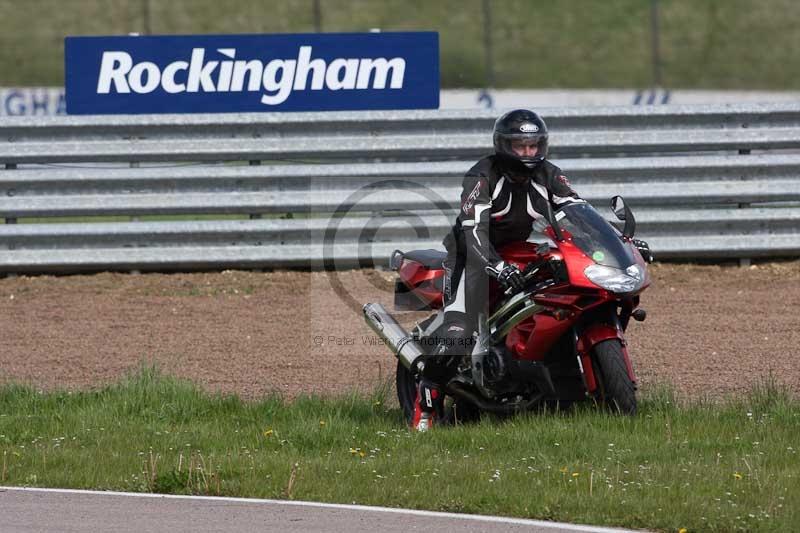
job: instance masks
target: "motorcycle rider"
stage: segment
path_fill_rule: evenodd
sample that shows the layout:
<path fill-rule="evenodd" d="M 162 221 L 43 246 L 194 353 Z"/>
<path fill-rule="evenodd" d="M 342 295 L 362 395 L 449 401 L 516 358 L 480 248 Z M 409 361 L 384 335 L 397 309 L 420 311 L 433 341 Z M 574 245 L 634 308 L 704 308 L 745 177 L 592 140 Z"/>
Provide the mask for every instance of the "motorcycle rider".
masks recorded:
<path fill-rule="evenodd" d="M 489 299 L 489 275 L 505 286 L 521 289 L 523 281 L 521 273 L 515 265 L 505 263 L 495 249 L 513 241 L 525 241 L 531 233 L 533 221 L 545 217 L 548 201 L 554 210 L 569 202 L 583 202 L 575 192 L 561 170 L 546 158 L 548 150 L 548 131 L 544 120 L 532 110 L 518 109 L 503 114 L 495 122 L 493 136 L 495 153 L 481 159 L 464 175 L 461 208 L 452 230 L 443 241 L 448 254 L 443 265 L 445 269 L 444 294 L 445 302 L 444 323 L 427 343 L 436 346 L 427 360 L 418 389 L 412 426 L 419 431 L 426 431 L 433 423 L 437 412 L 442 414 L 444 397 L 440 384 L 446 383 L 454 371 L 453 364 L 459 357 L 472 352 L 473 334 L 477 329 L 479 314 L 484 312 Z"/>

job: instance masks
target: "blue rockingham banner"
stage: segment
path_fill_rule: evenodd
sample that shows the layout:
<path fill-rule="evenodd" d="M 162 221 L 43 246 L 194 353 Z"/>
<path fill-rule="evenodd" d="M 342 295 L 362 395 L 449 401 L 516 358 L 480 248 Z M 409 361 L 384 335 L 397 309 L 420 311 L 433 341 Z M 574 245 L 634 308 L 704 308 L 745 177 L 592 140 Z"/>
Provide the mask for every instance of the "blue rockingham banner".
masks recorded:
<path fill-rule="evenodd" d="M 438 34 L 434 32 L 381 32 L 376 33 L 239 35 L 87 37 L 66 37 L 65 42 L 65 71 L 67 110 L 68 114 L 157 113 L 419 109 L 433 109 L 439 107 L 439 57 Z"/>

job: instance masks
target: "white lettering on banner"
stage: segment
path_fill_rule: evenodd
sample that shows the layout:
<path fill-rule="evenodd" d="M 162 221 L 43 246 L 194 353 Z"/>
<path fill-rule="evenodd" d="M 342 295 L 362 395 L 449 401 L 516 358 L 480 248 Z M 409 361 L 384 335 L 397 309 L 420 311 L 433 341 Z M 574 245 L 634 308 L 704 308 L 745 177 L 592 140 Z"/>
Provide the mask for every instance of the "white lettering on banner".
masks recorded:
<path fill-rule="evenodd" d="M 130 88 L 137 93 L 149 93 L 159 86 L 161 74 L 157 65 L 151 62 L 143 62 L 137 64 L 132 68 L 128 77 Z"/>
<path fill-rule="evenodd" d="M 230 88 L 233 65 L 233 62 L 229 61 L 223 61 L 220 68 L 220 74 L 216 90 L 222 92 L 227 92 Z M 235 57 L 236 49 L 218 49 L 217 51 L 224 56 L 234 60 Z"/>
<path fill-rule="evenodd" d="M 113 81 L 116 93 L 131 93 L 125 76 L 128 74 L 132 67 L 133 63 L 131 56 L 125 52 L 104 52 L 102 57 L 100 73 L 98 80 L 97 94 L 108 94 L 110 91 L 111 84 Z"/>
<path fill-rule="evenodd" d="M 385 88 L 389 70 L 392 69 L 392 76 L 390 84 L 390 88 L 395 89 L 402 88 L 405 66 L 405 61 L 401 58 L 395 58 L 389 61 L 384 58 L 379 58 L 375 59 L 362 59 L 359 66 L 358 81 L 356 86 L 359 90 L 368 88 L 370 76 L 373 70 L 375 74 L 372 88 L 379 89 Z"/>
<path fill-rule="evenodd" d="M 236 92 L 242 91 L 244 82 L 245 73 L 249 74 L 247 91 L 256 91 L 260 90 L 263 67 L 262 61 L 256 60 L 250 61 L 236 61 L 234 65 L 234 70 L 231 91 Z"/>
<path fill-rule="evenodd" d="M 355 59 L 346 60 L 341 58 L 333 60 L 327 70 L 326 77 L 326 84 L 331 90 L 350 89 L 355 88 L 359 64 L 359 60 Z M 342 69 L 344 73 L 342 76 Z"/>
<path fill-rule="evenodd" d="M 182 61 L 176 61 L 166 66 L 162 75 L 162 86 L 166 92 L 174 94 L 182 92 L 186 90 L 186 83 L 177 83 L 175 77 L 178 71 L 185 71 L 189 68 L 189 63 Z"/>
<path fill-rule="evenodd" d="M 305 90 L 309 69 L 314 71 L 311 84 L 311 90 L 322 90 L 327 66 L 324 60 L 320 59 L 311 60 L 311 46 L 301 46 L 298 56 L 298 62 L 295 79 L 294 90 Z"/>
<path fill-rule="evenodd" d="M 277 91 L 274 96 L 263 95 L 261 99 L 261 103 L 267 105 L 274 105 L 282 103 L 288 98 L 289 94 L 292 90 L 296 61 L 292 60 L 272 60 L 266 65 L 263 75 L 263 86 L 268 91 Z M 280 79 L 278 79 L 278 72 L 280 72 Z"/>
<path fill-rule="evenodd" d="M 218 64 L 218 61 L 212 61 L 205 65 L 203 65 L 205 50 L 201 48 L 193 48 L 189 69 L 189 74 L 186 92 L 193 93 L 198 91 L 201 84 L 204 92 L 215 92 L 215 87 L 211 75 Z"/>
<path fill-rule="evenodd" d="M 220 48 L 215 51 L 229 60 L 206 61 L 206 48 L 194 48 L 188 61 L 175 61 L 168 64 L 162 70 L 154 63 L 147 61 L 135 63 L 131 55 L 123 51 L 103 51 L 97 86 L 97 94 L 128 93 L 147 94 L 161 87 L 166 93 L 174 93 L 265 91 L 260 100 L 263 105 L 277 105 L 286 101 L 293 91 L 307 90 L 309 74 L 311 75 L 310 90 L 347 90 L 386 89 L 388 80 L 390 89 L 402 89 L 406 65 L 404 58 L 335 58 L 329 64 L 322 58 L 312 59 L 312 46 L 300 46 L 296 59 L 274 59 L 264 64 L 260 59 L 236 60 L 236 48 Z"/>

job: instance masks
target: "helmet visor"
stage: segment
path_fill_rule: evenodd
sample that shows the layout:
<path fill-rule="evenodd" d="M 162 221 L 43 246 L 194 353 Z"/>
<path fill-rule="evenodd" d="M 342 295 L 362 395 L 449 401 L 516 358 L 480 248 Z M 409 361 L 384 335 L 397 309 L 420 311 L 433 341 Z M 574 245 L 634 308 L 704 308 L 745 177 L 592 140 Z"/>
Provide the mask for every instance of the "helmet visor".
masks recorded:
<path fill-rule="evenodd" d="M 538 139 L 532 138 L 523 138 L 517 139 L 511 138 L 509 141 L 509 150 L 519 158 L 529 158 L 537 155 L 539 148 L 539 143 Z"/>
<path fill-rule="evenodd" d="M 501 151 L 508 155 L 524 161 L 533 159 L 546 157 L 548 144 L 547 146 L 548 135 L 514 134 L 507 134 L 501 136 L 501 140 L 500 145 Z"/>

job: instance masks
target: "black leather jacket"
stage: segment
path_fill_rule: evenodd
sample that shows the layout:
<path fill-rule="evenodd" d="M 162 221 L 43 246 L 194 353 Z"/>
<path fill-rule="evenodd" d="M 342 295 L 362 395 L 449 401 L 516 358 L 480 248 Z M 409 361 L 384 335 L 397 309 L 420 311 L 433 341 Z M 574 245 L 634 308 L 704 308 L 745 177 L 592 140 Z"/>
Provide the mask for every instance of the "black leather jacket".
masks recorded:
<path fill-rule="evenodd" d="M 494 154 L 479 160 L 464 176 L 460 211 L 451 233 L 443 240 L 449 255 L 474 254 L 484 266 L 495 266 L 503 261 L 495 249 L 513 241 L 526 240 L 530 235 L 535 219 L 543 218 L 547 208 L 546 202 L 550 201 L 554 210 L 568 202 L 583 201 L 572 189 L 559 167 L 545 160 L 531 171 L 520 164 L 509 164 Z"/>

